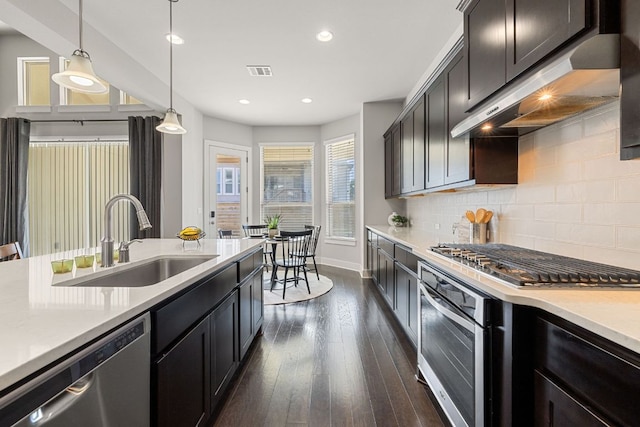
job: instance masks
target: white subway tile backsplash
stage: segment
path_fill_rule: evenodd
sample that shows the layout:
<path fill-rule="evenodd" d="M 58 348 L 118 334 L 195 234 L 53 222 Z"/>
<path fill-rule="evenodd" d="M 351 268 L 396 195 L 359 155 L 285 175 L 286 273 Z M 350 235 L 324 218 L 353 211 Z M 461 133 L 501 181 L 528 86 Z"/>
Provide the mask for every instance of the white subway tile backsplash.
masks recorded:
<path fill-rule="evenodd" d="M 593 181 L 585 182 L 586 196 L 585 201 L 590 202 L 605 202 L 614 201 L 616 192 L 615 193 L 616 184 L 615 180 L 604 180 L 600 181 Z"/>
<path fill-rule="evenodd" d="M 588 198 L 586 184 L 583 182 L 572 182 L 570 183 L 561 183 L 556 186 L 556 201 L 559 203 L 570 203 L 583 202 Z"/>
<path fill-rule="evenodd" d="M 582 220 L 582 204 L 539 204 L 534 206 L 534 219 L 537 221 L 564 223 L 580 223 Z"/>
<path fill-rule="evenodd" d="M 522 185 L 518 186 L 516 199 L 518 203 L 536 203 L 555 202 L 555 185 L 529 185 Z"/>
<path fill-rule="evenodd" d="M 617 248 L 639 253 L 640 253 L 640 226 L 634 227 L 617 227 Z M 637 263 L 640 264 L 640 255 L 638 255 Z"/>
<path fill-rule="evenodd" d="M 638 219 L 640 215 L 640 203 L 618 203 L 612 205 L 609 213 L 612 218 L 614 223 L 619 225 L 632 226 L 638 224 Z M 638 245 L 640 245 L 640 241 L 638 241 Z"/>
<path fill-rule="evenodd" d="M 519 143 L 519 185 L 485 190 L 438 194 L 407 201 L 408 215 L 423 228 L 432 232 L 441 241 L 452 241 L 451 225 L 459 221 L 465 210 L 483 207 L 493 210 L 495 215 L 490 225 L 492 232 L 491 241 L 504 243 L 631 268 L 640 269 L 640 160 L 619 161 L 619 110 L 617 102 L 521 137 Z M 434 223 L 440 223 L 441 229 L 434 232 Z"/>
<path fill-rule="evenodd" d="M 622 178 L 617 180 L 616 201 L 640 201 L 640 175 L 626 178 Z"/>
<path fill-rule="evenodd" d="M 563 242 L 608 247 L 614 247 L 616 238 L 615 233 L 615 227 L 611 225 L 570 224 L 556 227 L 556 240 Z"/>

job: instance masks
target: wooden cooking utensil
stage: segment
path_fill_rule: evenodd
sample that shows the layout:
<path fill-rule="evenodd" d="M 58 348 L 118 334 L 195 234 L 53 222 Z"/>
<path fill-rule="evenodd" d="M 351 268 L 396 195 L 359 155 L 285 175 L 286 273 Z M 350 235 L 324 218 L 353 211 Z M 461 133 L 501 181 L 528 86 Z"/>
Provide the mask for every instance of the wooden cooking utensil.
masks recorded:
<path fill-rule="evenodd" d="M 486 214 L 486 210 L 484 208 L 480 208 L 476 211 L 475 218 L 475 222 L 478 223 L 482 223 L 484 222 L 484 218 Z"/>
<path fill-rule="evenodd" d="M 475 216 L 473 212 L 469 210 L 467 210 L 465 214 L 466 218 L 472 223 L 476 222 L 475 221 Z"/>
<path fill-rule="evenodd" d="M 490 211 L 487 211 L 483 219 L 484 224 L 485 223 L 487 223 L 492 219 L 493 215 L 493 212 L 489 210 Z"/>

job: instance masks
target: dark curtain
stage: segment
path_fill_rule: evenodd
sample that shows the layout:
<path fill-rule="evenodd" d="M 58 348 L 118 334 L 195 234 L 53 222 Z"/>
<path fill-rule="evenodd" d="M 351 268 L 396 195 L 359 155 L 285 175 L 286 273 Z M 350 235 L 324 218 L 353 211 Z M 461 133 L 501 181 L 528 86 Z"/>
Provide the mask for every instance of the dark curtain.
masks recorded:
<path fill-rule="evenodd" d="M 137 218 L 133 209 L 131 213 L 131 223 L 130 238 L 161 237 L 161 193 L 162 171 L 162 134 L 156 130 L 156 126 L 160 124 L 160 118 L 152 116 L 148 117 L 132 116 L 128 117 L 130 161 L 130 188 L 131 194 L 138 198 L 142 204 L 152 225 L 150 230 L 140 231 Z"/>
<path fill-rule="evenodd" d="M 28 213 L 27 190 L 27 176 L 30 130 L 30 121 L 20 118 L 0 118 L 0 244 L 19 242 L 25 257 L 29 254 Z"/>

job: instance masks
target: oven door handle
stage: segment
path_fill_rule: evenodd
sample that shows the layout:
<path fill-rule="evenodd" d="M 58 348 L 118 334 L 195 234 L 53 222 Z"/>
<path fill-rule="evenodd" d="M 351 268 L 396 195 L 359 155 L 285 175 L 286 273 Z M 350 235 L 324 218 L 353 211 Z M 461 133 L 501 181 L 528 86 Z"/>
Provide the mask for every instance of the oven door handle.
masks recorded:
<path fill-rule="evenodd" d="M 431 296 L 432 291 L 423 285 L 421 283 L 420 287 L 424 295 L 429 303 L 438 311 L 446 317 L 471 332 L 475 332 L 475 324 L 458 314 L 446 307 L 436 301 L 436 299 Z"/>

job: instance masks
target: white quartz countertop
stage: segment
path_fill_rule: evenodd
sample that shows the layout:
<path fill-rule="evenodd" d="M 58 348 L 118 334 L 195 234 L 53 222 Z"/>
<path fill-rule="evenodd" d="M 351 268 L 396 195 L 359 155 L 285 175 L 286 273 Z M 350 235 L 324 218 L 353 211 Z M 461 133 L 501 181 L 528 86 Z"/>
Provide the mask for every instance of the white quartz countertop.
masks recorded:
<path fill-rule="evenodd" d="M 147 311 L 153 306 L 211 273 L 238 259 L 263 242 L 259 239 L 202 239 L 199 247 L 196 242 L 185 242 L 184 246 L 179 239 L 147 239 L 130 247 L 131 263 L 117 264 L 107 270 L 115 272 L 145 260 L 166 256 L 186 257 L 193 256 L 213 258 L 201 264 L 154 285 L 143 287 L 82 287 L 64 286 L 64 282 L 77 280 L 83 276 L 104 274 L 105 269 L 98 267 L 75 269 L 69 273 L 54 275 L 50 264 L 52 260 L 83 254 L 83 250 L 29 258 L 0 263 L 0 393 L 8 387 L 130 319 Z"/>
<path fill-rule="evenodd" d="M 471 285 L 501 300 L 516 304 L 536 307 L 556 315 L 623 346 L 640 354 L 640 289 L 542 289 L 520 288 L 432 252 L 429 248 L 439 243 L 431 241 L 426 232 L 412 228 L 400 228 L 385 226 L 367 226 L 375 233 L 408 247 L 418 256 L 429 262 L 433 263 L 445 271 L 464 279 Z"/>

